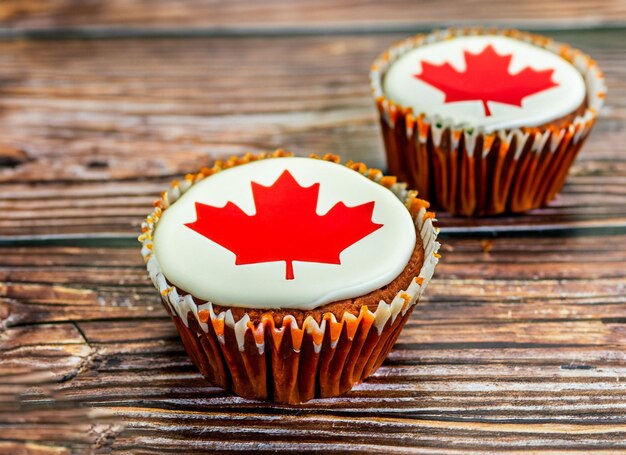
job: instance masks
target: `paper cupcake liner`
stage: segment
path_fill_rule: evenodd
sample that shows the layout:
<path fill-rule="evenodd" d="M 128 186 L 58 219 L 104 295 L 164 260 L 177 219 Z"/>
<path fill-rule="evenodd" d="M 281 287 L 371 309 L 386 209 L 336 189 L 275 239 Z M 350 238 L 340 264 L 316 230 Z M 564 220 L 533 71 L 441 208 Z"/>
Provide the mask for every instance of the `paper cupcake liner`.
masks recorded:
<path fill-rule="evenodd" d="M 379 112 L 389 171 L 419 191 L 420 196 L 450 213 L 468 216 L 521 212 L 545 205 L 562 189 L 570 167 L 596 121 L 606 93 L 604 75 L 592 59 L 578 50 L 545 37 L 512 30 L 473 29 L 445 30 L 407 39 L 393 46 L 381 55 L 372 66 L 370 76 L 372 91 Z M 405 53 L 419 46 L 456 37 L 483 34 L 498 34 L 525 41 L 557 54 L 574 65 L 584 77 L 587 91 L 587 108 L 570 120 L 553 122 L 540 127 L 525 127 L 487 132 L 482 128 L 454 124 L 451 119 L 417 113 L 396 104 L 385 97 L 382 87 L 383 78 L 390 65 Z"/>
<path fill-rule="evenodd" d="M 212 303 L 197 303 L 191 295 L 183 293 L 166 280 L 153 249 L 152 234 L 162 212 L 196 182 L 220 170 L 254 160 L 291 155 L 279 150 L 271 154 L 249 155 L 220 162 L 210 169 L 205 168 L 198 174 L 188 174 L 183 182 L 174 182 L 155 204 L 155 209 L 142 225 L 142 252 L 150 278 L 161 295 L 162 301 L 177 327 L 186 350 L 198 369 L 211 383 L 244 397 L 291 404 L 301 403 L 316 397 L 331 397 L 345 393 L 372 373 L 382 364 L 430 279 L 439 260 L 437 236 L 438 231 L 433 225 L 434 214 L 427 211 L 428 203 L 416 197 L 416 192 L 407 190 L 405 183 L 397 183 L 394 177 L 384 176 L 381 171 L 368 168 L 361 163 L 348 162 L 346 166 L 389 188 L 410 210 L 422 240 L 424 251 L 424 260 L 421 270 L 406 289 L 398 292 L 390 302 L 381 301 L 373 312 L 363 305 L 357 315 L 346 311 L 339 321 L 333 313 L 324 313 L 319 323 L 310 315 L 300 325 L 294 315 L 286 315 L 279 326 L 275 322 L 270 309 L 255 326 L 247 312 L 236 321 L 230 309 L 216 314 Z M 326 155 L 323 159 L 340 162 L 334 155 Z"/>

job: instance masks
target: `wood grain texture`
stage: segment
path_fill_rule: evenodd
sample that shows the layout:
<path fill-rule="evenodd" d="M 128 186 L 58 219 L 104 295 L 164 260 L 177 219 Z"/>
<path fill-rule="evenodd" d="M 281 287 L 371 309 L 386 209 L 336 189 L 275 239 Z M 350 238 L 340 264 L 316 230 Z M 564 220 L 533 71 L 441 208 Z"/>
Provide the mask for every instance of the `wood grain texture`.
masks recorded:
<path fill-rule="evenodd" d="M 491 0 L 432 2 L 309 1 L 137 1 L 9 0 L 0 3 L 0 420 L 0 454 L 149 453 L 202 453 L 207 450 L 314 451 L 393 453 L 577 452 L 626 453 L 626 160 L 623 150 L 626 139 L 626 3 L 612 0 L 498 2 Z M 255 402 L 231 396 L 206 383 L 192 365 L 146 274 L 134 237 L 155 196 L 172 180 L 211 162 L 213 158 L 284 147 L 301 154 L 332 152 L 382 168 L 382 146 L 368 86 L 368 66 L 380 51 L 411 32 L 445 24 L 478 23 L 538 28 L 591 54 L 606 72 L 610 92 L 594 133 L 572 169 L 562 195 L 548 207 L 520 216 L 468 220 L 440 214 L 445 254 L 423 304 L 417 308 L 386 363 L 374 376 L 345 396 L 292 407 Z"/>
<path fill-rule="evenodd" d="M 380 27 L 407 24 L 416 25 L 438 23 L 514 23 L 576 25 L 612 23 L 626 20 L 626 4 L 615 0 L 584 0 L 575 2 L 559 0 L 544 2 L 536 0 L 507 3 L 505 8 L 498 0 L 454 0 L 443 2 L 396 0 L 381 2 L 358 0 L 328 0 L 266 1 L 242 0 L 220 1 L 190 0 L 171 2 L 160 0 L 100 0 L 85 2 L 69 0 L 5 0 L 0 7 L 0 25 L 8 28 L 49 29 L 147 28 L 169 28 L 176 27 L 214 29 L 250 29 L 272 30 L 283 27 L 291 30 L 304 27 L 329 28 Z"/>
<path fill-rule="evenodd" d="M 444 257 L 428 290 L 426 301 L 417 308 L 382 370 L 346 396 L 293 407 L 259 403 L 228 395 L 206 384 L 186 356 L 175 330 L 148 279 L 136 248 L 41 247 L 6 247 L 0 249 L 0 309 L 5 329 L 0 338 L 0 434 L 12 444 L 30 441 L 46 454 L 97 447 L 122 453 L 195 451 L 261 449 L 265 450 L 314 449 L 399 453 L 524 450 L 553 451 L 626 450 L 626 352 L 626 248 L 626 235 L 546 238 L 447 239 L 443 251 Z"/>
<path fill-rule="evenodd" d="M 0 166 L 0 207 L 6 215 L 0 219 L 0 237 L 56 235 L 75 236 L 98 234 L 129 237 L 134 236 L 153 199 L 171 180 L 210 163 L 213 158 L 284 147 L 302 155 L 332 151 L 348 159 L 364 160 L 369 166 L 382 167 L 384 163 L 375 110 L 369 97 L 368 68 L 375 56 L 400 35 L 368 36 L 208 39 L 0 41 L 0 136 L 2 144 Z M 621 146 L 626 140 L 624 121 L 626 117 L 626 32 L 616 30 L 600 32 L 560 32 L 553 35 L 592 54 L 606 71 L 610 92 L 599 122 L 574 167 L 562 195 L 548 207 L 525 216 L 474 220 L 453 218 L 440 214 L 442 227 L 506 230 L 527 226 L 575 227 L 626 226 L 626 161 Z"/>

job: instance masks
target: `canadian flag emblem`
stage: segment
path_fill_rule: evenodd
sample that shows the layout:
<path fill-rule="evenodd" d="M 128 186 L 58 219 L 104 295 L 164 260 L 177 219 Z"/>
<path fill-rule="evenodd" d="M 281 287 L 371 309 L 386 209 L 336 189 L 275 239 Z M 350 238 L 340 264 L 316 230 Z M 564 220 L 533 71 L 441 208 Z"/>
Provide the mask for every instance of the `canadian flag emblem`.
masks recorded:
<path fill-rule="evenodd" d="M 447 62 L 439 65 L 423 61 L 421 73 L 412 75 L 416 78 L 443 92 L 445 96 L 445 103 L 464 101 L 482 101 L 485 116 L 492 116 L 487 102 L 497 102 L 521 107 L 525 97 L 560 85 L 553 81 L 554 68 L 537 71 L 527 66 L 514 75 L 510 73 L 509 68 L 513 54 L 499 55 L 490 43 L 480 52 L 475 54 L 465 50 L 463 54 L 466 66 L 465 71 L 459 71 Z"/>
<path fill-rule="evenodd" d="M 282 261 L 286 263 L 285 280 L 294 280 L 293 262 L 298 261 L 331 264 L 341 264 L 340 255 L 344 250 L 384 226 L 372 221 L 375 202 L 371 201 L 351 207 L 340 201 L 324 214 L 318 214 L 317 210 L 320 182 L 306 187 L 301 186 L 289 171 L 285 170 L 270 187 L 251 181 L 251 187 L 256 213 L 250 216 L 231 200 L 221 208 L 195 201 L 196 220 L 184 225 L 237 255 L 235 265 Z"/>

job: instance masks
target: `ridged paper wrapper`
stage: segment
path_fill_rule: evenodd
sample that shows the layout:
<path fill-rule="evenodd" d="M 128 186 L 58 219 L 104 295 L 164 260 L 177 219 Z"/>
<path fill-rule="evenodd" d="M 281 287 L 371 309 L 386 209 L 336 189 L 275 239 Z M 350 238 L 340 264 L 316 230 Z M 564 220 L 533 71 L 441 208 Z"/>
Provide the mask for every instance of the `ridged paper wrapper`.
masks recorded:
<path fill-rule="evenodd" d="M 606 89 L 603 73 L 590 57 L 567 45 L 542 36 L 511 30 L 472 29 L 445 30 L 427 34 L 421 34 L 399 42 L 381 54 L 372 66 L 370 74 L 371 88 L 379 114 L 389 171 L 417 190 L 421 196 L 435 206 L 453 214 L 468 216 L 522 212 L 545 205 L 559 193 L 565 182 L 568 171 L 595 123 L 606 93 Z M 485 34 L 505 36 L 524 41 L 554 53 L 569 61 L 583 76 L 586 87 L 586 109 L 576 115 L 537 127 L 525 127 L 488 131 L 468 125 L 457 126 L 449 119 L 412 112 L 412 108 L 404 108 L 385 97 L 382 87 L 386 71 L 397 59 L 409 51 L 420 46 L 461 36 L 476 36 Z"/>

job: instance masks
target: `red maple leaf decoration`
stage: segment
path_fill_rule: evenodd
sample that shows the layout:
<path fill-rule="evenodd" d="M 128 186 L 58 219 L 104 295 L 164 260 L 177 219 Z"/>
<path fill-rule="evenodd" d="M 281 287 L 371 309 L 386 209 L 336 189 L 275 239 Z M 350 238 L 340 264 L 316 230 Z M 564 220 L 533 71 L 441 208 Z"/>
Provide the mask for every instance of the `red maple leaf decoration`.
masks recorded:
<path fill-rule="evenodd" d="M 237 255 L 235 265 L 280 261 L 286 261 L 286 280 L 294 280 L 293 261 L 340 264 L 340 252 L 383 226 L 371 221 L 375 201 L 348 208 L 343 202 L 338 202 L 323 216 L 316 213 L 320 183 L 316 183 L 308 187 L 301 186 L 286 169 L 273 184 L 267 187 L 251 181 L 252 191 L 256 209 L 256 215 L 249 216 L 230 200 L 223 208 L 195 202 L 197 221 L 185 225 Z"/>
<path fill-rule="evenodd" d="M 466 70 L 461 73 L 448 63 L 438 65 L 423 61 L 421 74 L 415 74 L 414 77 L 444 92 L 446 103 L 461 101 L 480 100 L 483 104 L 486 117 L 491 115 L 487 102 L 492 101 L 513 105 L 521 107 L 523 98 L 559 85 L 552 80 L 553 69 L 537 71 L 529 67 L 514 75 L 510 74 L 508 70 L 512 55 L 498 55 L 490 43 L 479 54 L 473 54 L 468 51 L 464 51 Z"/>

